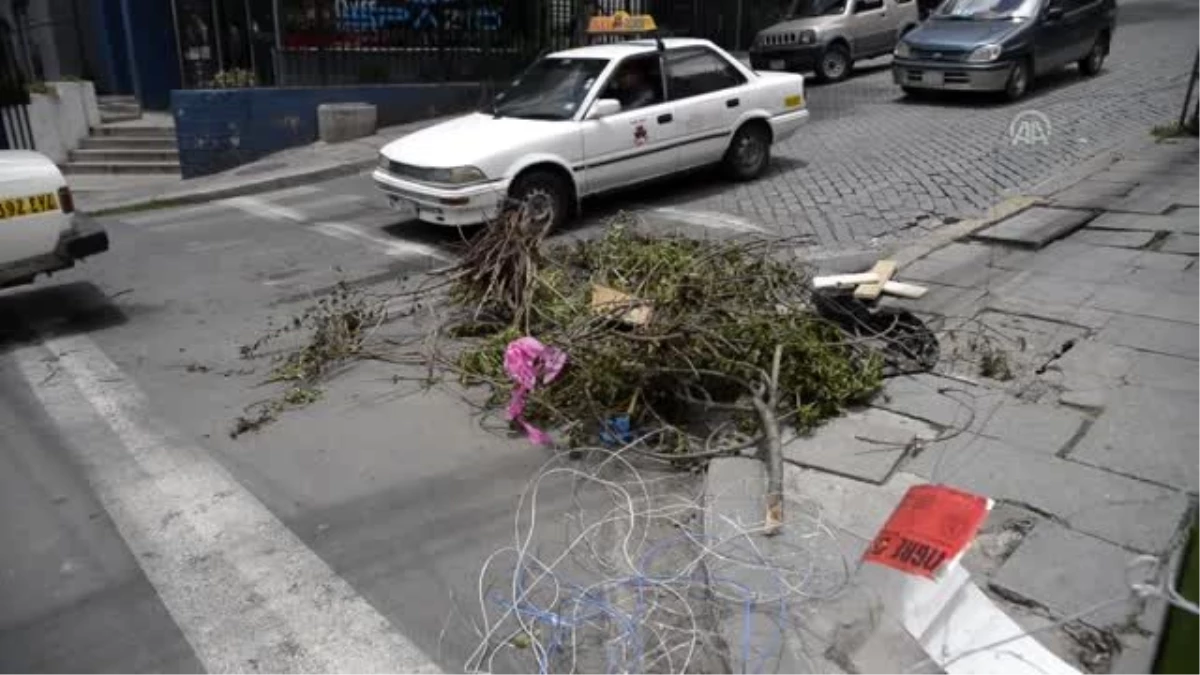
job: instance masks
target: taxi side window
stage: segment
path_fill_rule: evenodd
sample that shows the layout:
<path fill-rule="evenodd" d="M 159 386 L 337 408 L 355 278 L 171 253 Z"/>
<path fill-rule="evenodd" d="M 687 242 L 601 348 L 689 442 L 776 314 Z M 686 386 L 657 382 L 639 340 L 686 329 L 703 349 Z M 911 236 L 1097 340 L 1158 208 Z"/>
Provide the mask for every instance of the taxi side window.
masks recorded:
<path fill-rule="evenodd" d="M 883 8 L 883 0 L 857 0 L 854 9 L 854 13 L 861 13 L 878 10 Z"/>
<path fill-rule="evenodd" d="M 665 98 L 663 88 L 661 65 L 658 54 L 648 54 L 628 58 L 621 62 L 606 84 L 600 97 L 620 100 L 622 111 L 632 110 L 663 102 Z"/>
<path fill-rule="evenodd" d="M 676 100 L 704 94 L 741 85 L 746 81 L 744 76 L 728 62 L 710 50 L 702 47 L 675 51 L 667 53 L 668 92 L 672 100 Z"/>

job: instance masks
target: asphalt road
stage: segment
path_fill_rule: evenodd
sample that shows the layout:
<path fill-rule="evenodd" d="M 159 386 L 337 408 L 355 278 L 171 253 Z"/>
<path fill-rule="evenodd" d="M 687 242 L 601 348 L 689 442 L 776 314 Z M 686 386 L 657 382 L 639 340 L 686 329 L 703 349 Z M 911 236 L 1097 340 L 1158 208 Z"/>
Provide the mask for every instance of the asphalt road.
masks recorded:
<path fill-rule="evenodd" d="M 197 553 L 169 532 L 180 511 L 191 519 L 189 532 L 229 526 L 211 515 L 209 484 L 173 490 L 138 454 L 176 451 L 194 472 L 220 474 L 214 494 L 245 488 L 234 521 L 270 513 L 279 521 L 270 531 L 299 538 L 289 548 L 310 551 L 347 583 L 429 658 L 437 658 L 440 633 L 451 604 L 451 588 L 469 604 L 482 559 L 511 538 L 514 499 L 547 454 L 522 442 L 504 442 L 484 432 L 448 396 L 435 394 L 396 401 L 396 387 L 375 367 L 353 373 L 304 414 L 288 415 L 266 432 L 229 439 L 228 431 L 244 405 L 268 396 L 263 363 L 242 361 L 238 350 L 338 281 L 383 280 L 423 270 L 439 261 L 437 248 L 389 242 L 381 225 L 397 220 L 374 200 L 350 199 L 335 184 L 202 207 L 108 221 L 114 247 L 96 263 L 0 299 L 5 324 L 3 376 L 5 426 L 6 540 L 24 544 L 5 548 L 0 666 L 7 670 L 194 670 L 213 666 L 212 623 L 230 604 L 189 597 L 200 584 L 229 575 L 193 566 L 216 555 L 235 567 L 274 564 L 233 536 Z M 281 654 L 275 644 L 298 643 L 282 606 L 260 580 L 248 583 L 233 605 L 264 603 L 268 610 L 216 649 L 245 655 L 234 668 L 268 670 L 347 668 L 347 662 L 325 658 L 308 643 Z M 137 483 L 149 480 L 171 505 L 159 526 L 121 508 L 139 498 Z M 111 446 L 105 458 L 137 465 L 109 481 L 86 456 L 97 444 Z M 459 670 L 471 645 L 450 632 L 443 667 Z M 60 364 L 63 353 L 83 355 L 77 370 Z M 149 570 L 161 558 L 179 558 L 183 566 Z"/>
<path fill-rule="evenodd" d="M 340 282 L 386 294 L 397 279 L 422 273 L 451 259 L 457 233 L 402 222 L 360 177 L 201 206 L 108 218 L 113 250 L 86 265 L 30 287 L 0 294 L 0 384 L 6 541 L 21 542 L 0 552 L 0 671 L 386 670 L 461 669 L 478 644 L 480 570 L 491 554 L 513 543 L 518 496 L 552 453 L 506 434 L 497 419 L 482 419 L 450 390 L 416 391 L 393 380 L 412 371 L 372 361 L 340 375 L 315 405 L 284 415 L 263 430 L 231 438 L 229 432 L 245 407 L 281 391 L 265 382 L 271 361 L 241 359 L 240 349 L 298 314 Z M 567 481 L 543 490 L 537 508 L 549 523 L 575 504 Z M 345 616 L 360 617 L 358 629 L 341 644 L 324 636 L 348 631 Z M 503 583 L 506 557 L 500 557 L 486 584 Z M 551 547 L 563 533 L 547 527 Z"/>
<path fill-rule="evenodd" d="M 245 406 L 271 395 L 264 361 L 243 361 L 238 350 L 342 280 L 383 293 L 397 277 L 419 274 L 452 258 L 456 234 L 407 222 L 385 209 L 364 176 L 201 206 L 107 218 L 114 248 L 78 269 L 0 295 L 0 535 L 0 665 L 3 671 L 144 671 L 461 668 L 479 640 L 468 618 L 476 611 L 479 571 L 489 553 L 512 543 L 516 498 L 549 453 L 486 429 L 450 391 L 411 392 L 393 382 L 394 368 L 374 363 L 354 367 L 328 387 L 320 401 L 259 431 L 230 439 L 229 427 Z M 606 214 L 636 208 L 654 225 L 725 235 L 758 231 L 809 235 L 821 246 L 866 246 L 873 238 L 917 234 L 902 228 L 914 218 L 962 214 L 986 205 L 1006 189 L 1027 186 L 1171 117 L 1195 43 L 1194 3 L 1135 0 L 1122 7 L 1122 23 L 1106 73 L 1085 83 L 1063 74 L 1020 107 L 961 101 L 900 102 L 885 69 L 868 68 L 846 83 L 811 89 L 814 122 L 780 152 L 768 179 L 734 187 L 703 173 L 593 204 L 575 235 L 597 231 Z M 1003 149 L 1007 123 L 1026 106 L 1048 112 L 1058 132 L 1050 144 L 1026 155 Z M 538 511 L 552 515 L 565 509 L 567 494 L 550 491 Z"/>

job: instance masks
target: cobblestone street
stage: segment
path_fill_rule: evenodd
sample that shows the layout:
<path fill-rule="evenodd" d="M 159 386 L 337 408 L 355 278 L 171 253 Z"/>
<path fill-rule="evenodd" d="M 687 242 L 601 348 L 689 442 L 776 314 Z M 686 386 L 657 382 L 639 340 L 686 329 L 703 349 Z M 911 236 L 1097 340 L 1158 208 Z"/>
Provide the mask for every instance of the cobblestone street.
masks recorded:
<path fill-rule="evenodd" d="M 770 177 L 733 188 L 719 179 L 700 179 L 697 185 L 664 191 L 658 205 L 731 214 L 785 234 L 813 234 L 824 247 L 846 247 L 876 238 L 917 236 L 924 231 L 918 224 L 936 224 L 941 217 L 967 217 L 1002 199 L 1006 191 L 1029 188 L 1078 163 L 1117 146 L 1178 115 L 1195 46 L 1196 4 L 1167 0 L 1134 0 L 1121 4 L 1112 51 L 1100 76 L 1084 80 L 1074 67 L 1043 79 L 1025 100 L 1009 105 L 978 97 L 957 96 L 921 101 L 908 100 L 892 82 L 889 57 L 861 64 L 849 80 L 833 85 L 808 84 L 812 121 L 789 142 L 777 148 Z M 1031 109 L 1046 115 L 1053 127 L 1047 144 L 1012 144 L 1008 127 L 1018 113 Z"/>

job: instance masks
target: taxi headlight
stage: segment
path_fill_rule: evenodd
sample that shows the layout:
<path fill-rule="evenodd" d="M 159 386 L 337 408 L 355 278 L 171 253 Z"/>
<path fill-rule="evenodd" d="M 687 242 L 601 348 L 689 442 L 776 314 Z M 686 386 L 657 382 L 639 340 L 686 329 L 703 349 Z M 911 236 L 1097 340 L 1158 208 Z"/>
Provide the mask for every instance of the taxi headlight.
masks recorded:
<path fill-rule="evenodd" d="M 467 184 L 486 180 L 486 176 L 480 169 L 470 166 L 469 166 L 442 169 L 431 169 L 429 172 L 429 178 L 431 182 L 459 185 Z"/>
<path fill-rule="evenodd" d="M 910 45 L 902 41 L 897 43 L 894 52 L 894 56 L 900 58 L 910 58 L 912 54 L 912 50 Z"/>

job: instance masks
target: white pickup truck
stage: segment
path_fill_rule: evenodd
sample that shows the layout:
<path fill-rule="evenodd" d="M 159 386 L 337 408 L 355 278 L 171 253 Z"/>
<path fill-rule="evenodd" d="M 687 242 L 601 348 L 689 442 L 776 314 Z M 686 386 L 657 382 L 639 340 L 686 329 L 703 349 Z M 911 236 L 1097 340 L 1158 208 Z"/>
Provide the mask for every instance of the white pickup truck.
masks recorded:
<path fill-rule="evenodd" d="M 38 274 L 49 273 L 72 267 L 75 261 L 108 250 L 108 237 L 103 228 L 86 216 L 75 212 L 72 195 L 61 172 L 50 159 L 36 152 L 0 150 L 0 289 L 32 282 Z"/>

